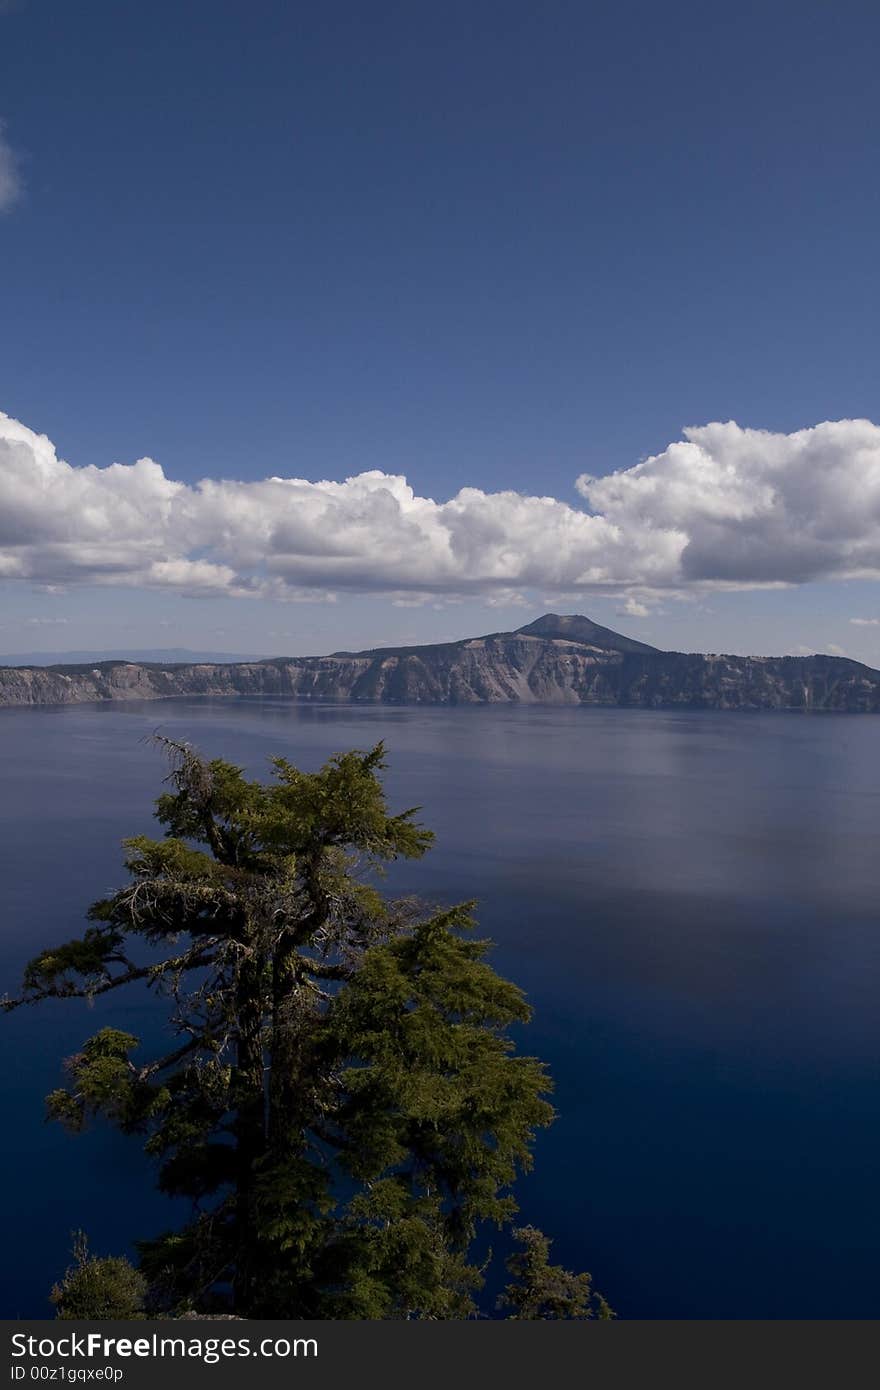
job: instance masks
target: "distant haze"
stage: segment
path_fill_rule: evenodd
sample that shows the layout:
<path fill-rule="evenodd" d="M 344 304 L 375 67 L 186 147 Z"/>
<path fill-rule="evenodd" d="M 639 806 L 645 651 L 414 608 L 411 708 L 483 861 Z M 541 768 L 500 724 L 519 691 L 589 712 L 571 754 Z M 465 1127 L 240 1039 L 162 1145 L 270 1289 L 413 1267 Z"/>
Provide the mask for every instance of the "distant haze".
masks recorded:
<path fill-rule="evenodd" d="M 6 654 L 0 652 L 0 665 L 13 666 L 45 666 L 65 664 L 79 664 L 90 661 L 98 662 L 114 660 L 123 660 L 135 662 L 199 663 L 203 662 L 212 663 L 245 662 L 262 658 L 253 654 L 192 650 L 185 648 L 147 649 L 121 648 L 102 651 L 94 648 L 80 650 L 45 652 L 36 651 Z"/>

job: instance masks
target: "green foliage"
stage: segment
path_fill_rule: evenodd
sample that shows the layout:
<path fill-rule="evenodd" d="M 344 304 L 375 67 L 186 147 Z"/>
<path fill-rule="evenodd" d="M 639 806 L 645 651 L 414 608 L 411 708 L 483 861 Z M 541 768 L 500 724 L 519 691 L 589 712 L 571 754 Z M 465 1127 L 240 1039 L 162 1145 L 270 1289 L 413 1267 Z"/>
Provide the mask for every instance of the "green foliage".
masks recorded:
<path fill-rule="evenodd" d="M 106 978 L 107 967 L 121 944 L 121 937 L 113 931 L 89 928 L 81 939 L 69 942 L 42 953 L 25 967 L 23 985 L 24 995 L 38 998 L 53 995 L 60 997 L 77 994 L 89 989 L 91 982 L 98 984 Z"/>
<path fill-rule="evenodd" d="M 370 1185 L 393 1172 L 398 1186 L 404 1182 L 413 1204 L 430 1195 L 441 1198 L 444 1224 L 456 1244 L 467 1244 L 481 1219 L 501 1224 L 516 1210 L 507 1190 L 519 1172 L 530 1167 L 533 1129 L 551 1122 L 552 1110 L 544 1097 L 550 1085 L 543 1065 L 532 1058 L 515 1058 L 503 1028 L 530 1015 L 521 991 L 498 977 L 483 960 L 488 943 L 459 936 L 473 925 L 465 907 L 429 919 L 367 954 L 361 969 L 329 1010 L 327 1042 L 342 1060 L 337 1122 L 344 1135 L 341 1160 L 352 1176 Z"/>
<path fill-rule="evenodd" d="M 89 1254 L 87 1241 L 83 1231 L 74 1234 L 74 1262 L 66 1271 L 61 1281 L 53 1287 L 50 1299 L 56 1309 L 56 1317 L 63 1320 L 92 1320 L 137 1319 L 142 1317 L 147 1290 L 147 1279 L 124 1257 L 97 1257 Z"/>
<path fill-rule="evenodd" d="M 339 755 L 311 774 L 275 758 L 269 784 L 247 780 L 240 768 L 167 741 L 171 788 L 156 804 L 165 839 L 141 836 L 125 841 L 128 884 L 94 906 L 83 938 L 43 953 L 27 967 L 18 1006 L 53 997 L 93 997 L 133 983 L 164 997 L 174 1044 L 165 1055 L 141 1061 L 137 1038 L 112 1028 L 101 1028 L 66 1064 L 66 1084 L 48 1098 L 49 1114 L 76 1132 L 97 1115 L 143 1140 L 163 1192 L 192 1201 L 195 1215 L 184 1226 L 138 1246 L 152 1311 L 232 1308 L 246 1316 L 379 1318 L 471 1316 L 484 1278 L 469 1252 L 483 1223 L 505 1226 L 517 1212 L 511 1185 L 531 1164 L 534 1132 L 552 1120 L 547 1072 L 535 1058 L 515 1056 L 508 1029 L 530 1018 L 521 990 L 498 976 L 487 962 L 488 943 L 474 936 L 470 904 L 426 915 L 410 902 L 387 901 L 373 881 L 387 861 L 424 855 L 433 837 L 416 821 L 417 807 L 391 815 L 382 784 L 384 747 Z M 122 1272 L 84 1257 L 59 1289 L 59 1307 L 73 1307 L 71 1290 Z"/>
<path fill-rule="evenodd" d="M 615 1315 L 603 1296 L 592 1289 L 592 1276 L 587 1273 L 575 1274 L 549 1263 L 550 1240 L 536 1228 L 528 1226 L 513 1230 L 513 1236 L 521 1248 L 507 1260 L 507 1268 L 513 1279 L 499 1300 L 500 1306 L 513 1308 L 510 1318 L 520 1320 L 565 1320 L 612 1319 Z"/>
<path fill-rule="evenodd" d="M 81 1052 L 66 1061 L 65 1066 L 69 1079 L 69 1087 L 52 1092 L 47 1099 L 48 1117 L 61 1121 L 68 1129 L 79 1131 L 90 1116 L 101 1113 L 125 1130 L 137 1124 L 145 1097 L 135 1069 L 127 1055 L 138 1046 L 138 1040 L 131 1035 L 111 1028 L 101 1030 L 84 1044 Z"/>

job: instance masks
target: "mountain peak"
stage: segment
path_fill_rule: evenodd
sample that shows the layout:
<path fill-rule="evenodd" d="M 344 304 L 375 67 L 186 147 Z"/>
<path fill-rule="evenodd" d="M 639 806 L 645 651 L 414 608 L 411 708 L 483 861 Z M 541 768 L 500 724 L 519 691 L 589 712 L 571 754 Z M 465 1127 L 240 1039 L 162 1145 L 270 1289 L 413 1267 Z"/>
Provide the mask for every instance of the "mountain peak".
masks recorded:
<path fill-rule="evenodd" d="M 546 614 L 533 622 L 516 630 L 520 634 L 548 639 L 564 639 L 594 646 L 602 649 L 633 653 L 649 653 L 659 650 L 649 645 L 615 632 L 582 615 Z"/>

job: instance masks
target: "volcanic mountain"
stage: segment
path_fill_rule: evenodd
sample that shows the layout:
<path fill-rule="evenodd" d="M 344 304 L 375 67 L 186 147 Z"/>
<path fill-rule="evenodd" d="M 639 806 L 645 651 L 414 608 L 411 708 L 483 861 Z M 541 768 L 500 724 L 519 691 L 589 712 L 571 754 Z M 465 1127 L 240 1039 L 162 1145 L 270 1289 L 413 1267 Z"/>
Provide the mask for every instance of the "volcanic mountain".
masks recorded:
<path fill-rule="evenodd" d="M 329 656 L 221 663 L 207 661 L 176 663 L 111 661 L 43 667 L 0 667 L 0 705 L 58 704 L 108 700 L 206 696 L 273 696 L 317 700 L 458 705 L 484 703 L 580 704 L 604 706 L 823 710 L 880 712 L 880 672 L 840 656 L 775 657 L 690 654 L 660 650 L 602 626 L 583 616 L 548 614 L 516 630 L 441 644 L 334 653 Z"/>

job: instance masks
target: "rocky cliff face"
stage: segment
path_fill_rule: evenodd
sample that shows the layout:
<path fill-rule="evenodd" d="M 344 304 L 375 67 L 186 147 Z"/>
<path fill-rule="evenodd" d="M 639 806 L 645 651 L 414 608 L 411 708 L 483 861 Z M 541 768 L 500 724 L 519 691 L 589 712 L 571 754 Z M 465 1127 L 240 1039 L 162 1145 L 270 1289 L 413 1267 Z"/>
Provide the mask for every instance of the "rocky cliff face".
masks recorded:
<path fill-rule="evenodd" d="M 797 657 L 738 657 L 664 652 L 615 633 L 583 617 L 548 615 L 516 631 L 440 645 L 244 663 L 171 665 L 104 662 L 94 666 L 0 668 L 0 705 L 8 706 L 196 696 L 256 695 L 396 703 L 457 704 L 502 702 L 736 709 L 787 709 L 880 712 L 880 673 L 850 660 L 827 656 Z"/>

